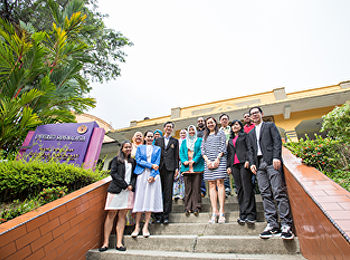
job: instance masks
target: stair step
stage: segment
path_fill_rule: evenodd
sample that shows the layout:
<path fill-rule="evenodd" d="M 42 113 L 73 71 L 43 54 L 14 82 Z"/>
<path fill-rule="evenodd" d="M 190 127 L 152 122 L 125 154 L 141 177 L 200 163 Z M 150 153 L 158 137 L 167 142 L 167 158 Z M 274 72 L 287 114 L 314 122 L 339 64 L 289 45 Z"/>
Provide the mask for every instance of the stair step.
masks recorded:
<path fill-rule="evenodd" d="M 143 238 L 141 235 L 136 238 L 131 238 L 131 236 L 124 236 L 124 240 L 123 242 L 129 249 L 138 250 L 142 250 L 146 249 L 150 250 L 169 251 L 193 252 L 206 253 L 228 253 L 251 254 L 295 254 L 300 253 L 299 242 L 297 238 L 290 240 L 282 240 L 279 236 L 268 239 L 261 239 L 255 235 L 243 235 L 239 236 L 217 235 L 152 235 L 148 238 Z M 110 248 L 112 248 L 115 243 L 115 237 L 110 237 Z"/>
<path fill-rule="evenodd" d="M 171 223 L 167 225 L 159 225 L 153 224 L 149 226 L 149 230 L 152 235 L 211 235 L 228 235 L 232 236 L 237 235 L 256 235 L 262 232 L 266 226 L 266 223 L 262 222 L 258 222 L 253 225 L 240 225 L 237 223 L 214 224 L 200 223 Z M 126 227 L 124 234 L 127 235 L 131 235 L 134 227 Z"/>
<path fill-rule="evenodd" d="M 228 196 L 225 200 L 225 204 L 228 203 L 238 203 L 238 199 L 237 195 L 230 195 L 232 196 Z M 210 199 L 207 195 L 206 197 L 202 198 L 202 203 L 206 204 L 210 204 Z M 260 194 L 256 194 L 255 197 L 256 203 L 261 202 L 262 202 L 262 198 Z M 184 203 L 183 200 L 180 199 L 176 201 L 179 203 Z M 177 202 L 175 201 L 174 201 L 175 203 Z"/>
<path fill-rule="evenodd" d="M 170 224 L 171 223 L 208 223 L 209 220 L 211 216 L 211 213 L 207 212 L 203 212 L 196 216 L 192 214 L 191 213 L 188 217 L 183 213 L 171 213 L 169 217 Z M 226 212 L 225 215 L 227 222 L 236 222 L 239 216 L 239 214 L 236 210 L 236 212 Z M 257 212 L 256 220 L 259 222 L 264 222 L 265 220 L 264 212 L 260 211 L 261 212 Z"/>
<path fill-rule="evenodd" d="M 185 211 L 185 207 L 184 203 L 177 201 L 179 202 L 173 202 L 172 207 L 172 213 L 182 213 Z M 225 205 L 225 212 L 236 211 L 240 210 L 239 209 L 239 207 L 238 202 L 226 202 Z M 201 211 L 204 212 L 211 212 L 211 207 L 210 203 L 202 203 L 202 207 Z M 256 207 L 257 211 L 264 211 L 263 204 L 262 202 L 256 202 Z"/>
<path fill-rule="evenodd" d="M 123 243 L 127 247 L 127 251 L 123 252 L 117 251 L 114 247 L 116 243 L 116 234 L 111 234 L 109 244 L 111 249 L 101 253 L 97 249 L 88 251 L 86 255 L 86 260 L 136 259 L 139 260 L 160 260 L 183 259 L 197 260 L 202 259 L 215 259 L 268 260 L 300 260 L 304 259 L 300 252 L 299 240 L 296 236 L 293 240 L 284 240 L 277 236 L 269 239 L 260 239 L 258 234 L 262 232 L 266 226 L 262 200 L 260 195 L 256 195 L 257 215 L 257 222 L 253 225 L 240 225 L 236 222 L 239 215 L 238 208 L 237 195 L 227 197 L 225 204 L 225 215 L 227 222 L 223 224 L 207 224 L 211 216 L 210 201 L 208 197 L 202 198 L 202 212 L 197 216 L 191 214 L 187 217 L 184 213 L 184 200 L 173 201 L 172 213 L 170 215 L 170 223 L 166 225 L 162 224 L 152 224 L 148 227 L 151 234 L 150 238 L 145 238 L 141 235 L 136 238 L 131 238 L 130 234 L 133 230 L 133 226 L 126 226 L 124 234 Z"/>
<path fill-rule="evenodd" d="M 201 253 L 166 251 L 142 250 L 131 250 L 127 249 L 127 251 L 123 252 L 118 251 L 114 249 L 109 249 L 108 251 L 101 253 L 96 250 L 89 250 L 86 256 L 86 260 L 110 260 L 114 259 L 123 260 L 155 260 L 178 259 L 189 259 L 193 260 L 208 259 L 219 260 L 223 259 L 246 260 L 302 260 L 306 259 L 299 255 L 292 255 L 270 254 L 257 255 L 255 254 L 240 254 L 230 253 L 226 254 L 210 253 Z"/>

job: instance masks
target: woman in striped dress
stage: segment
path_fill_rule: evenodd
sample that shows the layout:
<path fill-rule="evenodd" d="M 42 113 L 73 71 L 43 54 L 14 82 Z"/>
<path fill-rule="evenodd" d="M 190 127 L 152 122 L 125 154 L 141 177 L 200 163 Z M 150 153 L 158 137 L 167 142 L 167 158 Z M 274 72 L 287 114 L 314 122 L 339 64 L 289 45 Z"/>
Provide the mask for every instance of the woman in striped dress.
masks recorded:
<path fill-rule="evenodd" d="M 213 210 L 212 216 L 208 223 L 216 223 L 218 217 L 218 223 L 226 223 L 224 208 L 225 198 L 225 192 L 224 181 L 227 176 L 226 168 L 227 164 L 226 151 L 226 136 L 224 132 L 220 131 L 216 121 L 214 117 L 209 116 L 206 120 L 206 127 L 204 133 L 202 145 L 201 150 L 203 158 L 205 162 L 204 176 L 204 180 L 208 181 L 209 185 L 209 192 L 212 210 Z M 219 200 L 220 210 L 217 209 L 217 200 Z"/>

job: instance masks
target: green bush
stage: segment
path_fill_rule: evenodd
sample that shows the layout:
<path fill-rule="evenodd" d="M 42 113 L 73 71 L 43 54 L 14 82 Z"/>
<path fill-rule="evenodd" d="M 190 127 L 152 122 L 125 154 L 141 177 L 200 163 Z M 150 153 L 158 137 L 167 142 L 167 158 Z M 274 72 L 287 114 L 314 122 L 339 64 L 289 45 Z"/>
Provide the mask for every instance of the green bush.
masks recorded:
<path fill-rule="evenodd" d="M 315 140 L 311 140 L 307 135 L 304 140 L 302 137 L 299 142 L 295 142 L 285 143 L 284 146 L 289 149 L 292 153 L 301 159 L 303 164 L 317 168 L 319 170 L 347 190 L 350 191 L 350 175 L 349 171 L 350 167 L 349 162 L 349 145 L 342 143 L 339 139 L 323 138 L 321 136 L 315 135 Z"/>
<path fill-rule="evenodd" d="M 43 203 L 44 204 L 48 203 L 64 196 L 68 190 L 69 189 L 65 186 L 61 187 L 44 188 L 42 192 L 39 193 L 38 198 L 37 200 Z"/>
<path fill-rule="evenodd" d="M 0 219 L 0 224 L 7 221 L 26 213 L 42 205 L 42 203 L 33 199 L 25 199 L 25 200 L 21 202 L 21 201 L 17 199 L 11 203 L 5 204 L 1 204 Z"/>
<path fill-rule="evenodd" d="M 22 160 L 7 159 L 9 160 L 3 160 L 0 164 L 0 202 L 9 202 L 18 199 L 22 201 L 30 197 L 34 198 L 38 196 L 44 189 L 62 187 L 66 186 L 68 194 L 69 193 L 99 180 L 107 176 L 105 173 L 97 170 L 95 172 L 90 169 L 85 169 L 69 164 L 56 162 L 52 160 L 48 162 L 44 162 L 37 159 L 34 159 L 29 162 Z"/>
<path fill-rule="evenodd" d="M 301 158 L 303 163 L 309 166 L 313 166 L 321 171 L 332 171 L 340 167 L 340 154 L 339 156 L 340 142 L 337 140 L 333 140 L 329 138 L 323 138 L 320 136 L 315 134 L 315 140 L 311 140 L 306 134 L 305 139 L 300 138 L 299 142 L 290 142 L 284 144 L 290 151 L 298 157 Z"/>
<path fill-rule="evenodd" d="M 31 197 L 22 201 L 18 200 L 20 199 L 15 200 L 11 203 L 2 203 L 0 206 L 0 224 L 7 221 L 26 213 L 35 209 L 43 205 L 55 200 L 64 196 L 69 189 L 65 186 L 61 187 L 44 188 L 36 197 L 29 196 Z"/>

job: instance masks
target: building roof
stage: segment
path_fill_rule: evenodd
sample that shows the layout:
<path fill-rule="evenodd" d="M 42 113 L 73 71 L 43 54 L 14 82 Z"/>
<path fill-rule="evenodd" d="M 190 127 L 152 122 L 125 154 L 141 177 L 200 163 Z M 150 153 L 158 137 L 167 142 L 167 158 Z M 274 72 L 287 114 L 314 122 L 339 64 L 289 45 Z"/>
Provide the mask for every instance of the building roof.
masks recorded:
<path fill-rule="evenodd" d="M 192 106 L 172 108 L 170 115 L 166 116 L 137 121 L 131 121 L 130 127 L 108 131 L 106 135 L 115 140 L 121 142 L 124 140 L 131 140 L 132 135 L 137 131 L 144 132 L 148 130 L 163 129 L 163 124 L 167 121 L 172 121 L 175 125 L 175 132 L 186 127 L 191 124 L 196 124 L 198 116 L 208 117 L 209 115 L 217 118 L 223 113 L 228 114 L 231 120 L 235 118 L 239 119 L 243 118 L 243 113 L 249 110 L 250 107 L 259 106 L 263 109 L 265 116 L 272 115 L 283 115 L 284 119 L 288 120 L 293 112 L 298 112 L 332 106 L 341 105 L 350 99 L 350 81 L 346 81 L 335 85 L 310 89 L 290 93 L 286 93 L 283 87 L 274 89 L 271 91 L 238 97 L 235 97 Z"/>

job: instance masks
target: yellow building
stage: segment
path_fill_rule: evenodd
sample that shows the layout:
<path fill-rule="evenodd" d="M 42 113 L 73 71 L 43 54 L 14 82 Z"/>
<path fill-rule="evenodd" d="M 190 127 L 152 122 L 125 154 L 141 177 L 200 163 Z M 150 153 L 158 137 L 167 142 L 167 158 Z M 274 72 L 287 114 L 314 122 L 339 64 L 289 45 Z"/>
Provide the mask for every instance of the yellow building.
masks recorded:
<path fill-rule="evenodd" d="M 170 115 L 162 117 L 152 118 L 139 121 L 130 121 L 130 127 L 113 130 L 106 132 L 107 136 L 114 140 L 113 145 L 104 144 L 102 148 L 101 155 L 107 165 L 116 154 L 119 148 L 116 146 L 124 140 L 130 140 L 136 131 L 144 132 L 148 130 L 163 129 L 163 124 L 167 121 L 172 121 L 175 125 L 175 127 L 173 135 L 178 138 L 180 130 L 187 127 L 191 124 L 196 125 L 198 116 L 212 116 L 218 119 L 221 114 L 225 113 L 229 115 L 231 121 L 234 119 L 243 119 L 243 113 L 247 112 L 251 106 L 260 106 L 264 113 L 264 120 L 272 121 L 276 124 L 280 131 L 282 138 L 295 141 L 307 134 L 312 137 L 314 133 L 318 133 L 322 125 L 322 116 L 328 113 L 335 107 L 343 104 L 350 99 L 350 81 L 345 81 L 336 85 L 311 89 L 290 93 L 286 93 L 284 88 L 278 88 L 268 92 L 259 93 L 246 96 L 231 98 L 193 106 L 172 108 Z"/>

